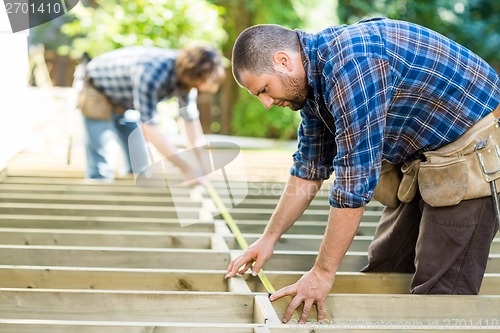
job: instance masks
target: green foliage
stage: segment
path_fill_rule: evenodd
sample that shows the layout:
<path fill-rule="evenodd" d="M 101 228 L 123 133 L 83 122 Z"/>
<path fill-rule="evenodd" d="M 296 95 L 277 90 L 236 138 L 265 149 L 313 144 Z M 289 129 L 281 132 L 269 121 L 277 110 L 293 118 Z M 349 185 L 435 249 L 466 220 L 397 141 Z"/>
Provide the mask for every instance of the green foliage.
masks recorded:
<path fill-rule="evenodd" d="M 65 54 L 69 54 L 73 57 L 79 57 L 84 51 L 93 57 L 108 51 L 122 47 L 138 45 L 155 46 L 176 49 L 192 43 L 209 43 L 215 45 L 220 45 L 227 39 L 227 33 L 223 30 L 220 14 L 224 10 L 217 6 L 209 4 L 204 0 L 156 0 L 152 1 L 140 0 L 129 0 L 113 1 L 97 0 L 98 7 L 85 7 L 80 4 L 70 12 L 77 19 L 62 26 L 62 30 L 66 35 L 75 37 L 71 47 L 60 47 L 59 52 Z"/>
<path fill-rule="evenodd" d="M 289 109 L 274 106 L 269 109 L 265 109 L 258 99 L 248 93 L 243 92 L 234 106 L 233 121 L 233 131 L 235 135 L 255 137 L 262 137 L 284 139 L 292 139 L 296 138 L 297 131 L 297 127 L 300 122 L 300 114 Z"/>
<path fill-rule="evenodd" d="M 245 28 L 252 25 L 269 23 L 278 24 L 291 28 L 298 28 L 304 25 L 304 19 L 295 8 L 303 8 L 318 2 L 309 0 L 278 0 L 274 1 L 256 0 L 221 0 L 213 2 L 228 9 L 224 16 L 225 26 L 229 33 L 230 37 L 226 46 L 226 50 L 230 50 L 238 34 Z M 267 110 L 256 97 L 252 96 L 244 89 L 238 88 L 236 92 L 237 96 L 233 105 L 231 126 L 233 134 L 237 135 L 286 139 L 291 139 L 296 137 L 297 126 L 300 121 L 300 115 L 292 110 L 275 107 Z M 242 26 L 242 18 L 247 18 L 246 25 Z"/>
<path fill-rule="evenodd" d="M 339 0 L 339 17 L 341 22 L 352 23 L 367 17 L 382 16 L 414 22 L 435 30 L 467 47 L 482 57 L 496 68 L 500 68 L 500 33 L 500 1 L 496 0 L 440 0 L 436 1 L 418 0 L 367 0 L 363 1 L 355 0 Z"/>

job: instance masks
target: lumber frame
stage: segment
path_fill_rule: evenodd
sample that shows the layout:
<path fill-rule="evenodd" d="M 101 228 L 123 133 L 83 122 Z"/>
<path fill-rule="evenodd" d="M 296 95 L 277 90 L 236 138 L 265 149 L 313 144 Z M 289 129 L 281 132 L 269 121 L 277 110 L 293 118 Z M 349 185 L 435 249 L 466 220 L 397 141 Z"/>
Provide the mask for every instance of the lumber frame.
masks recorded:
<path fill-rule="evenodd" d="M 107 230 L 101 229 L 97 230 L 79 229 L 45 229 L 23 228 L 0 228 L 0 244 L 7 245 L 26 245 L 49 246 L 53 245 L 66 246 L 101 246 L 105 244 L 109 247 L 174 248 L 207 249 L 212 249 L 212 238 L 215 233 L 183 232 L 143 231 L 137 230 Z"/>
<path fill-rule="evenodd" d="M 77 320 L 123 322 L 156 322 L 197 323 L 222 323 L 249 324 L 253 323 L 255 294 L 246 293 L 196 292 L 187 293 L 181 292 L 145 291 L 116 291 L 68 290 L 16 289 L 0 288 L 0 323 L 4 319 Z"/>
<path fill-rule="evenodd" d="M 497 321 L 500 310 L 500 237 L 495 238 L 480 296 L 448 296 L 410 295 L 408 290 L 411 278 L 410 274 L 365 274 L 357 272 L 366 264 L 367 249 L 384 206 L 374 201 L 368 205 L 355 238 L 337 274 L 336 281 L 326 302 L 327 313 L 334 315 L 320 325 L 314 322 L 314 310 L 305 326 L 297 324 L 298 312 L 294 316 L 295 323 L 283 325 L 281 319 L 290 299 L 284 298 L 271 303 L 259 279 L 248 274 L 227 280 L 223 277 L 229 261 L 241 253 L 221 215 L 213 218 L 206 202 L 208 195 L 198 188 L 175 190 L 183 197 L 174 202 L 170 188 L 138 187 L 132 178 L 118 179 L 112 184 L 80 179 L 79 170 L 49 169 L 44 170 L 30 169 L 31 162 L 18 161 L 17 167 L 7 169 L 5 179 L 0 179 L 0 311 L 0 332 L 15 333 L 37 331 L 88 333 L 171 332 L 236 332 L 240 333 L 307 332 L 331 332 L 346 329 L 345 323 L 355 321 L 357 331 L 372 331 L 374 322 L 424 323 L 414 329 L 397 325 L 374 328 L 402 331 L 435 331 L 434 319 L 442 329 L 447 329 L 444 320 L 461 319 L 472 327 L 469 331 L 486 328 L 475 324 Z M 278 242 L 275 253 L 263 268 L 275 289 L 293 284 L 313 265 L 327 221 L 329 185 L 326 181 L 306 212 Z M 232 184 L 233 194 L 247 196 L 238 206 L 230 210 L 248 243 L 255 241 L 266 226 L 284 186 L 283 181 L 267 181 Z M 191 215 L 192 224 L 182 227 L 176 214 L 179 209 L 196 212 Z M 215 190 L 227 187 L 219 178 L 212 181 Z M 51 162 L 47 160 L 35 164 L 46 168 Z"/>

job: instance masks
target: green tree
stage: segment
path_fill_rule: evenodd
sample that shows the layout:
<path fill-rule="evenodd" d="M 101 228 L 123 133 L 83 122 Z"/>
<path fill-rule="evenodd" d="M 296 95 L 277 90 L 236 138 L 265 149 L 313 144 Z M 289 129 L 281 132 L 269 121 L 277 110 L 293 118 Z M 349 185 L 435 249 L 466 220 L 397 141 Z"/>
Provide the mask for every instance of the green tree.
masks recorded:
<path fill-rule="evenodd" d="M 246 90 L 239 87 L 232 78 L 233 74 L 229 73 L 230 77 L 223 89 L 223 98 L 227 100 L 222 106 L 223 124 L 230 124 L 231 128 L 223 128 L 222 132 L 245 136 L 260 137 L 283 138 L 294 138 L 299 119 L 293 112 L 284 113 L 277 107 L 273 107 L 269 110 L 265 109 L 258 99 L 250 95 Z M 224 16 L 225 27 L 229 35 L 228 41 L 223 48 L 225 56 L 230 58 L 232 47 L 239 33 L 248 27 L 255 24 L 270 23 L 280 24 L 294 28 L 301 24 L 301 20 L 294 9 L 292 0 L 267 1 L 261 0 L 218 0 L 213 2 L 227 9 Z"/>
<path fill-rule="evenodd" d="M 344 23 L 351 23 L 367 17 L 382 16 L 414 22 L 430 28 L 443 34 L 465 46 L 482 57 L 496 68 L 500 68 L 500 25 L 500 1 L 496 0 L 440 0 L 436 1 L 418 0 L 339 0 L 339 20 Z"/>
<path fill-rule="evenodd" d="M 204 0 L 157 0 L 153 1 L 139 0 L 130 0 L 112 1 L 96 0 L 97 6 L 88 6 L 78 5 L 69 13 L 76 19 L 62 26 L 63 33 L 74 38 L 71 46 L 59 46 L 59 52 L 74 57 L 78 57 L 85 52 L 91 56 L 95 56 L 105 52 L 122 47 L 138 45 L 155 46 L 169 48 L 179 48 L 194 43 L 208 43 L 219 46 L 226 40 L 227 35 L 222 26 L 220 15 L 222 8 L 209 3 Z"/>
<path fill-rule="evenodd" d="M 319 10 L 332 8 L 330 0 L 326 6 L 318 0 L 283 0 L 275 1 L 253 0 L 212 0 L 212 2 L 226 9 L 223 15 L 225 28 L 228 33 L 229 37 L 223 48 L 226 57 L 230 59 L 233 44 L 240 32 L 251 25 L 268 23 L 279 24 L 291 28 L 318 28 L 320 22 L 328 20 L 328 24 L 333 24 L 334 10 L 329 17 L 328 12 Z M 276 107 L 265 109 L 258 99 L 250 95 L 246 90 L 241 88 L 232 80 L 227 80 L 223 87 L 221 111 L 222 124 L 226 126 L 222 128 L 221 132 L 239 135 L 290 139 L 296 137 L 296 132 L 300 117 L 298 113 Z M 229 71 L 228 76 L 233 77 Z"/>

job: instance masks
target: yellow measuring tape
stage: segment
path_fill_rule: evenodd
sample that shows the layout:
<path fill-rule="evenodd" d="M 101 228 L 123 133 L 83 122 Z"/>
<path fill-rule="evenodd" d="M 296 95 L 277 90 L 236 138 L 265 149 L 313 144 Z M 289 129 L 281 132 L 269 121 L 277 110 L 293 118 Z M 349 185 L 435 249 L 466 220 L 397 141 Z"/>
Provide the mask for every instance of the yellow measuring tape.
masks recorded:
<path fill-rule="evenodd" d="M 245 251 L 248 247 L 248 244 L 242 235 L 240 230 L 217 193 L 211 184 L 207 182 L 206 187 L 208 193 L 216 205 L 227 224 L 230 229 L 234 235 L 236 240 L 241 248 Z M 268 293 L 271 294 L 275 292 L 274 288 L 267 277 L 262 269 L 258 272 L 258 277 Z"/>

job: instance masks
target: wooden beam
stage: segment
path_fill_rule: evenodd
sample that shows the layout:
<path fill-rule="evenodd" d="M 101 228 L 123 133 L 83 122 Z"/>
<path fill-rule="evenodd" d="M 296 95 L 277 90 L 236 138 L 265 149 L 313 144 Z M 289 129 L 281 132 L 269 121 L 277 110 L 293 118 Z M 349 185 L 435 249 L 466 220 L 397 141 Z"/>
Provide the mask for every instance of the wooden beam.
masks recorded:
<path fill-rule="evenodd" d="M 397 329 L 401 330 L 422 328 L 443 329 L 452 329 L 469 328 L 484 329 L 488 324 L 490 329 L 500 327 L 499 319 L 500 307 L 500 296 L 433 295 L 374 295 L 335 294 L 327 297 L 325 302 L 326 318 L 323 322 L 323 326 L 330 328 L 386 329 Z M 290 301 L 290 298 L 283 298 L 273 302 L 274 307 L 280 318 L 283 316 Z M 295 323 L 297 328 L 301 327 L 298 323 L 298 312 L 297 310 L 289 324 Z M 310 315 L 311 324 L 316 320 L 316 311 L 314 307 Z"/>
<path fill-rule="evenodd" d="M 264 269 L 269 271 L 307 271 L 312 268 L 316 259 L 317 251 L 275 251 L 272 257 L 268 260 L 264 266 Z M 338 271 L 344 271 L 355 272 L 361 270 L 367 263 L 367 256 L 366 252 L 348 252 L 339 267 Z"/>
<path fill-rule="evenodd" d="M 323 238 L 322 234 L 317 235 L 307 234 L 303 235 L 293 234 L 285 234 L 276 242 L 275 250 L 282 251 L 291 251 L 295 250 L 304 251 L 318 251 L 321 242 Z M 355 237 L 349 249 L 351 251 L 366 251 L 373 238 L 372 236 L 355 236 Z M 246 233 L 242 235 L 247 241 L 248 243 L 252 243 L 260 237 L 260 234 Z M 226 236 L 226 241 L 231 249 L 239 249 L 233 236 Z"/>
<path fill-rule="evenodd" d="M 55 290 L 19 289 L 0 288 L 0 324 L 5 320 L 54 320 L 119 322 L 205 323 L 217 323 L 252 324 L 254 316 L 254 300 L 255 294 L 244 293 L 204 292 L 194 292 L 126 291 Z"/>
<path fill-rule="evenodd" d="M 197 202 L 189 197 L 176 198 L 175 202 L 170 195 L 157 196 L 133 195 L 126 196 L 122 195 L 117 196 L 111 195 L 87 195 L 68 193 L 63 195 L 59 194 L 45 193 L 23 193 L 0 193 L 0 202 L 9 203 L 35 203 L 58 204 L 76 204 L 95 205 L 99 206 L 104 205 L 120 205 L 143 206 L 169 206 L 176 205 L 189 206 L 194 208 L 201 207 L 201 202 Z"/>
<path fill-rule="evenodd" d="M 19 228 L 0 228 L 0 244 L 7 245 L 37 245 L 84 246 L 103 246 L 104 244 L 109 247 L 174 248 L 208 249 L 212 248 L 211 239 L 214 234 L 210 233 L 182 232 L 140 231 L 109 230 L 97 229 L 92 230 L 80 229 L 41 229 Z"/>
<path fill-rule="evenodd" d="M 371 273 L 349 272 L 337 272 L 334 285 L 331 291 L 333 293 L 368 294 L 410 294 L 410 283 L 412 278 L 412 274 L 387 273 Z M 266 271 L 269 280 L 276 289 L 279 289 L 297 282 L 306 271 Z M 481 295 L 500 295 L 500 273 L 486 273 L 484 277 L 480 292 Z M 252 292 L 265 292 L 264 288 L 258 279 L 248 274 L 243 275 Z"/>
<path fill-rule="evenodd" d="M 170 194 L 169 189 L 161 188 L 147 187 L 110 185 L 96 184 L 86 184 L 81 181 L 80 183 L 68 184 L 53 184 L 49 183 L 33 184 L 21 178 L 16 181 L 9 177 L 0 184 L 0 190 L 3 193 L 23 193 L 54 194 L 66 194 L 70 193 L 76 195 L 108 195 L 117 196 L 140 195 L 146 195 L 149 197 L 164 197 Z M 189 196 L 189 189 L 185 191 L 186 196 Z"/>
<path fill-rule="evenodd" d="M 203 222 L 193 218 L 192 224 L 182 226 L 177 218 L 134 217 L 118 216 L 81 216 L 59 215 L 40 215 L 18 214 L 0 214 L 0 227 L 7 228 L 30 228 L 65 229 L 86 229 L 90 230 L 94 229 L 113 230 L 126 230 L 176 232 L 214 232 L 214 224 L 211 222 Z"/>
<path fill-rule="evenodd" d="M 118 216 L 141 217 L 176 218 L 179 212 L 188 218 L 195 219 L 199 217 L 199 212 L 189 207 L 158 207 L 152 206 L 148 207 L 142 206 L 105 205 L 101 206 L 80 204 L 47 204 L 41 203 L 37 204 L 33 203 L 0 203 L 0 209 L 3 214 L 21 214 L 44 215 L 65 215 L 88 216 Z"/>
<path fill-rule="evenodd" d="M 23 266 L 17 265 L 13 266 L 1 265 L 0 270 L 0 280 L 3 288 L 60 289 L 118 290 L 147 290 L 170 291 L 195 291 L 218 292 L 228 291 L 228 280 L 224 279 L 225 270 L 179 269 L 162 269 L 158 268 L 144 269 L 118 268 L 102 267 L 104 268 L 40 266 Z"/>
<path fill-rule="evenodd" d="M 48 246 L 30 246 L 0 245 L 0 263 L 7 265 L 63 266 L 92 267 L 131 268 L 165 268 L 188 269 L 213 269 L 217 270 L 226 269 L 229 262 L 229 252 L 221 251 L 197 249 L 170 249 L 134 248 L 90 247 Z"/>
<path fill-rule="evenodd" d="M 164 333 L 202 333 L 257 333 L 254 331 L 262 326 L 258 324 L 242 324 L 220 323 L 179 323 L 157 322 L 132 322 L 126 321 L 122 322 L 110 321 L 79 321 L 57 320 L 0 320 L 0 333 L 28 333 L 39 332 L 62 333 L 143 333 L 147 332 Z"/>
<path fill-rule="evenodd" d="M 254 317 L 253 322 L 258 324 L 269 325 L 281 325 L 281 318 L 278 317 L 274 309 L 269 300 L 269 296 L 266 294 L 264 295 L 256 295 L 254 299 Z"/>
<path fill-rule="evenodd" d="M 253 220 L 268 221 L 275 209 L 264 209 L 242 208 L 236 207 L 231 209 L 231 213 L 232 217 L 236 220 Z M 326 223 L 329 211 L 327 207 L 324 209 L 309 209 L 300 217 L 298 221 L 326 221 L 323 223 Z M 371 222 L 377 222 L 380 218 L 380 212 L 374 211 L 365 211 L 362 218 L 362 221 Z"/>
<path fill-rule="evenodd" d="M 69 266 L 92 267 L 107 267 L 150 268 L 174 268 L 222 269 L 226 269 L 229 262 L 229 253 L 225 251 L 220 251 L 197 249 L 173 249 L 139 248 L 52 246 L 34 246 L 0 245 L 0 262 L 7 265 L 16 265 Z M 317 251 L 277 251 L 264 266 L 264 270 L 293 271 L 308 271 L 315 262 Z M 340 266 L 339 271 L 357 272 L 367 264 L 367 252 L 347 252 L 346 256 Z M 500 273 L 500 255 L 491 253 L 486 272 L 491 273 Z"/>
<path fill-rule="evenodd" d="M 287 232 L 287 234 L 292 234 L 305 235 L 309 234 L 316 235 L 322 235 L 326 227 L 326 220 L 320 222 L 310 220 L 312 221 L 298 221 L 293 224 Z M 266 226 L 269 220 L 260 220 L 238 219 L 236 222 L 240 229 L 244 233 L 250 233 L 261 234 Z M 357 235 L 373 235 L 376 227 L 379 224 L 376 222 L 368 222 L 362 221 L 359 225 Z"/>

